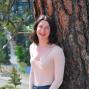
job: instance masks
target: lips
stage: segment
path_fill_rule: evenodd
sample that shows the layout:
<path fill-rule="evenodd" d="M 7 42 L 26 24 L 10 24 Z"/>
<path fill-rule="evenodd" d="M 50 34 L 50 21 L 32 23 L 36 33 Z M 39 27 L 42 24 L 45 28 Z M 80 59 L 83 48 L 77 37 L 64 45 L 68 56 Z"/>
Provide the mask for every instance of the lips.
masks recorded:
<path fill-rule="evenodd" d="M 42 36 L 45 36 L 47 34 L 38 33 Z"/>

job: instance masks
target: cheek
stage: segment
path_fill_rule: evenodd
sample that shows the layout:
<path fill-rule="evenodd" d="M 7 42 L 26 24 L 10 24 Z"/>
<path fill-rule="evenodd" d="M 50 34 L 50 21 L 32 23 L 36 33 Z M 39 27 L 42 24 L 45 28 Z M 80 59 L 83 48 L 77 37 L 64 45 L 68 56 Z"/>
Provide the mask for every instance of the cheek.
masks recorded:
<path fill-rule="evenodd" d="M 47 31 L 48 35 L 50 35 L 50 29 Z"/>
<path fill-rule="evenodd" d="M 40 31 L 39 27 L 38 29 L 37 27 L 36 33 L 39 33 Z"/>

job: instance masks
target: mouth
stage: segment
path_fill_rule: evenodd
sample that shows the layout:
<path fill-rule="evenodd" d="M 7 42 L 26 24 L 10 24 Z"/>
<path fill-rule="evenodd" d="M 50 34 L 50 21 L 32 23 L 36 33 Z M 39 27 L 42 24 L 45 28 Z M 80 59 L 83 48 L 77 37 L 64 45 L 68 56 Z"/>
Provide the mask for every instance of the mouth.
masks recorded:
<path fill-rule="evenodd" d="M 47 34 L 38 33 L 42 36 L 45 36 Z"/>

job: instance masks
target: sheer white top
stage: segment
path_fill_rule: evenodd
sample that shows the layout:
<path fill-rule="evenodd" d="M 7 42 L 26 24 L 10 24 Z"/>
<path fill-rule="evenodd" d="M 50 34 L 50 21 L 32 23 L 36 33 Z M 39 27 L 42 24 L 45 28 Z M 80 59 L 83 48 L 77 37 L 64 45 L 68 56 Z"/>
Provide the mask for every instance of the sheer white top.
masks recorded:
<path fill-rule="evenodd" d="M 63 79 L 64 72 L 65 60 L 64 54 L 62 48 L 60 48 L 60 47 L 56 45 L 52 46 L 49 48 L 48 48 L 46 52 L 44 52 L 39 56 L 38 52 L 37 51 L 37 45 L 34 43 L 33 42 L 30 46 L 30 54 L 31 58 L 30 61 L 31 65 L 31 69 L 29 81 L 29 89 L 34 89 L 32 87 L 34 86 L 32 85 L 40 86 L 51 85 L 49 89 L 58 89 L 62 83 Z"/>

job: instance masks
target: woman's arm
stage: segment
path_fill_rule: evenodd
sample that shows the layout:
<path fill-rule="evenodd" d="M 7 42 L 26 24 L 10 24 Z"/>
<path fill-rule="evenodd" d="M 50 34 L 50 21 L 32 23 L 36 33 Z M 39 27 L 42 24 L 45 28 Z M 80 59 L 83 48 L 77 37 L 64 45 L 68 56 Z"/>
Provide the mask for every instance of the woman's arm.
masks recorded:
<path fill-rule="evenodd" d="M 64 72 L 65 60 L 64 54 L 62 49 L 58 47 L 55 52 L 54 55 L 54 68 L 55 66 L 54 70 L 55 69 L 54 73 L 55 71 L 54 76 L 54 80 L 50 88 L 48 89 L 58 89 L 61 85 L 63 81 Z"/>
<path fill-rule="evenodd" d="M 32 55 L 33 51 L 32 53 L 33 47 L 33 43 L 32 43 L 29 48 L 30 55 L 30 59 L 31 69 L 29 79 L 29 89 L 33 89 L 34 79 L 34 74 L 31 62 Z"/>
<path fill-rule="evenodd" d="M 31 68 L 29 79 L 29 89 L 33 89 L 34 77 L 33 69 Z"/>

